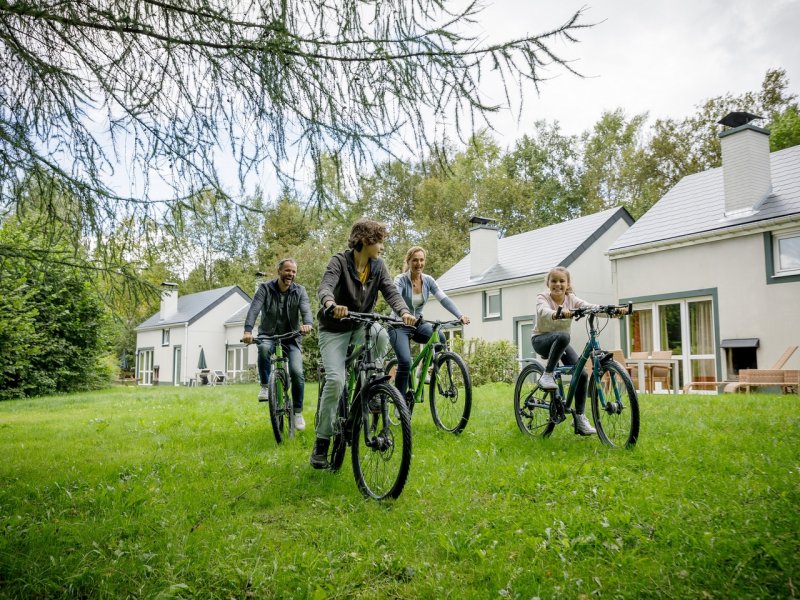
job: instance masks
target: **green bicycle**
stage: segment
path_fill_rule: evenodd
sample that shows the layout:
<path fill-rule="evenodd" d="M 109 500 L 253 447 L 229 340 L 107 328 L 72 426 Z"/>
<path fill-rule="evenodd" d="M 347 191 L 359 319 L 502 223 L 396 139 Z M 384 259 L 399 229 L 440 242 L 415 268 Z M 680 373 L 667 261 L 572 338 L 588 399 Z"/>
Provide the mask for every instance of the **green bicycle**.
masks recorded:
<path fill-rule="evenodd" d="M 259 345 L 271 341 L 275 342 L 273 351 L 269 359 L 272 366 L 268 383 L 269 395 L 269 406 L 270 418 L 275 439 L 278 444 L 288 437 L 290 439 L 295 437 L 295 424 L 293 404 L 289 392 L 291 383 L 288 362 L 288 358 L 284 356 L 282 342 L 291 340 L 302 335 L 300 331 L 293 331 L 285 334 L 272 336 L 262 334 L 253 338 L 253 343 Z"/>
<path fill-rule="evenodd" d="M 416 357 L 412 360 L 409 376 L 409 387 L 405 398 L 409 413 L 413 414 L 414 405 L 424 402 L 424 389 L 427 382 L 429 386 L 430 409 L 434 423 L 440 429 L 455 434 L 462 432 L 466 426 L 470 417 L 472 402 L 472 385 L 467 365 L 461 356 L 454 352 L 445 349 L 439 342 L 438 332 L 442 327 L 461 324 L 460 320 L 426 322 L 433 324 L 433 332 L 429 340 L 424 344 Z M 386 364 L 385 371 L 391 378 L 393 384 L 398 360 L 394 358 Z M 429 381 L 425 381 L 430 371 Z"/>
<path fill-rule="evenodd" d="M 575 366 L 558 366 L 553 373 L 558 389 L 548 390 L 539 387 L 539 380 L 544 372 L 544 366 L 537 360 L 531 359 L 518 376 L 515 387 L 514 404 L 516 422 L 522 432 L 532 436 L 540 434 L 544 437 L 550 436 L 556 425 L 566 420 L 566 414 L 573 414 L 575 410 L 571 406 L 577 387 L 578 377 L 571 375 L 581 372 L 587 363 L 592 367 L 587 388 L 598 438 L 607 446 L 633 448 L 638 440 L 640 421 L 638 397 L 632 382 L 625 367 L 614 361 L 611 354 L 601 350 L 597 337 L 599 332 L 596 322 L 597 315 L 604 314 L 610 317 L 621 317 L 620 309 L 627 308 L 630 315 L 631 305 L 607 305 L 597 307 L 579 308 L 572 311 L 572 319 L 579 320 L 586 315 L 589 338 Z M 563 375 L 572 376 L 565 394 Z"/>
<path fill-rule="evenodd" d="M 371 326 L 377 322 L 390 324 L 399 322 L 380 314 L 350 312 L 345 319 L 359 323 L 365 330 L 364 345 L 348 349 L 346 361 L 347 368 L 346 383 L 339 398 L 334 428 L 328 455 L 329 469 L 335 472 L 342 467 L 347 445 L 351 446 L 352 467 L 358 487 L 365 497 L 380 500 L 399 497 L 409 474 L 412 452 L 412 436 L 410 418 L 401 395 L 379 368 L 374 353 Z M 315 429 L 319 421 L 319 408 L 325 383 L 324 369 L 320 367 L 319 395 L 315 420 Z"/>

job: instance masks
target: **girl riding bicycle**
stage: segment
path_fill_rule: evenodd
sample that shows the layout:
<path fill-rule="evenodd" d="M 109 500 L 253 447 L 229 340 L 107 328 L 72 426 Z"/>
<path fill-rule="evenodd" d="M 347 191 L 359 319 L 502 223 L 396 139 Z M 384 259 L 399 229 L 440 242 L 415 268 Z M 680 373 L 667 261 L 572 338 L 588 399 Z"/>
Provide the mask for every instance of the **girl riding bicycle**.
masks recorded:
<path fill-rule="evenodd" d="M 557 389 L 557 385 L 552 374 L 560 359 L 565 366 L 575 365 L 578 360 L 578 353 L 569 345 L 572 311 L 577 308 L 598 306 L 578 298 L 573 291 L 569 272 L 564 266 L 557 266 L 550 270 L 546 279 L 548 290 L 537 295 L 536 324 L 532 336 L 532 344 L 535 351 L 540 355 L 547 358 L 545 372 L 539 380 L 539 386 L 544 389 Z M 575 433 L 582 435 L 594 435 L 596 431 L 584 414 L 588 380 L 587 374 L 583 371 L 577 375 L 578 381 L 575 396 Z"/>
<path fill-rule="evenodd" d="M 413 246 L 408 250 L 404 260 L 403 272 L 395 278 L 394 282 L 408 308 L 415 317 L 419 317 L 427 300 L 431 294 L 450 312 L 464 324 L 469 324 L 470 320 L 458 308 L 440 289 L 432 276 L 423 273 L 426 260 L 426 252 L 421 246 Z M 390 329 L 389 336 L 397 358 L 397 370 L 395 376 L 395 384 L 404 399 L 408 386 L 411 361 L 411 340 L 424 344 L 429 340 L 433 332 L 433 326 L 428 323 L 422 323 L 416 327 L 398 327 Z M 443 333 L 439 332 L 440 341 L 443 345 L 445 341 Z"/>

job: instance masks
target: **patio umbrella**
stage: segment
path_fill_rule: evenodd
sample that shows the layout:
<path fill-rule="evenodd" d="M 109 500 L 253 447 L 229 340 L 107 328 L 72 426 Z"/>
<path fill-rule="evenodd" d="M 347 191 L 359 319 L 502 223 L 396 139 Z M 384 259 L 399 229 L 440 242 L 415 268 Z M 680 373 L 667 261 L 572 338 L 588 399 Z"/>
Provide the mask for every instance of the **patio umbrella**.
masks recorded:
<path fill-rule="evenodd" d="M 123 352 L 120 359 L 120 369 L 126 372 L 129 368 L 127 354 L 124 350 Z"/>
<path fill-rule="evenodd" d="M 203 370 L 207 369 L 207 365 L 203 347 L 201 349 L 198 362 L 198 369 Z"/>

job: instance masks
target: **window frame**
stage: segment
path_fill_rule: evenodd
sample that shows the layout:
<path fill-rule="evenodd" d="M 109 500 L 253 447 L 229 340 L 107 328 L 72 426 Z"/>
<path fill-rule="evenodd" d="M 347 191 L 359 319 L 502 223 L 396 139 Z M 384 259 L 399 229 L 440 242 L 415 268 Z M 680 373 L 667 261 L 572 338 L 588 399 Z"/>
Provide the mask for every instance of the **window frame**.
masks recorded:
<path fill-rule="evenodd" d="M 496 289 L 486 290 L 483 293 L 483 321 L 491 321 L 502 320 L 502 288 L 494 288 Z M 489 313 L 490 299 L 495 297 L 497 296 L 499 304 L 498 312 Z"/>

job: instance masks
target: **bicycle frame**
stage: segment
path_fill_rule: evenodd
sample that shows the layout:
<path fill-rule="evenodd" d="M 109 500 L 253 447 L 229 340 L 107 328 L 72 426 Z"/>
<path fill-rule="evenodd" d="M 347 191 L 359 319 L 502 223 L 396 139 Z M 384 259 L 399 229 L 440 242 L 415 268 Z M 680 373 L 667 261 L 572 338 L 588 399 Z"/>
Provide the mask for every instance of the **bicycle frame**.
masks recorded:
<path fill-rule="evenodd" d="M 412 392 L 413 402 L 422 404 L 425 384 L 425 376 L 434 360 L 436 352 L 435 345 L 440 343 L 438 333 L 443 325 L 460 322 L 461 321 L 427 321 L 433 325 L 433 331 L 431 336 L 411 362 L 409 376 L 409 388 Z M 417 375 L 417 367 L 421 365 L 419 378 Z"/>
<path fill-rule="evenodd" d="M 598 339 L 599 332 L 596 323 L 597 314 L 587 313 L 589 338 L 576 364 L 569 366 L 561 366 L 554 369 L 559 390 L 557 395 L 569 412 L 573 412 L 572 403 L 577 390 L 578 378 L 572 375 L 582 372 L 587 362 L 591 359 L 592 367 L 590 377 L 594 380 L 601 406 L 606 408 L 606 399 L 600 381 L 600 366 L 601 360 L 605 355 L 600 346 Z M 566 374 L 572 376 L 565 396 L 561 376 Z M 584 316 L 582 312 L 578 313 L 578 308 L 576 320 Z M 618 396 L 614 401 L 619 401 Z"/>
<path fill-rule="evenodd" d="M 381 443 L 380 435 L 369 437 L 369 408 L 363 398 L 369 397 L 369 391 L 372 386 L 389 380 L 390 376 L 383 373 L 375 361 L 373 354 L 373 345 L 371 341 L 372 322 L 364 321 L 365 337 L 363 345 L 354 348 L 348 355 L 346 362 L 347 381 L 343 393 L 346 393 L 344 422 L 342 426 L 346 443 L 350 446 L 352 428 L 356 423 L 356 419 L 360 418 L 360 425 L 364 430 L 366 445 L 372 447 Z M 382 423 L 388 423 L 389 416 L 388 408 L 385 404 L 381 407 L 382 415 Z M 351 318 L 358 319 L 358 313 L 351 313 Z"/>

